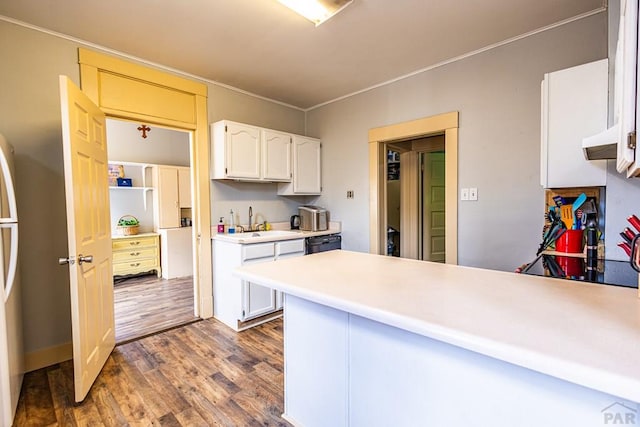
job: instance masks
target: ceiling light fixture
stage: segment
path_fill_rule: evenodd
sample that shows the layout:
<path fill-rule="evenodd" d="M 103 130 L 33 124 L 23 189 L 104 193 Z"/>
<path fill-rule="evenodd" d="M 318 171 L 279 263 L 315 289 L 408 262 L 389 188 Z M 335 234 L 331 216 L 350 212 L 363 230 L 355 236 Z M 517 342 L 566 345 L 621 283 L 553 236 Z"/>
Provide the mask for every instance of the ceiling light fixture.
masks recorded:
<path fill-rule="evenodd" d="M 302 16 L 314 23 L 317 27 L 349 5 L 354 0 L 277 0 L 282 4 Z"/>

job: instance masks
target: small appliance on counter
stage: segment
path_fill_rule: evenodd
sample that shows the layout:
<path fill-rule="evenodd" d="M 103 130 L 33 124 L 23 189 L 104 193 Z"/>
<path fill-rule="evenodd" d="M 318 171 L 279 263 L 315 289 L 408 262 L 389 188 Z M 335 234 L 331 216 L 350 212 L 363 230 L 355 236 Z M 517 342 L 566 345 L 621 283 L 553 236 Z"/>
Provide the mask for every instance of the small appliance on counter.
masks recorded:
<path fill-rule="evenodd" d="M 322 207 L 310 205 L 299 206 L 299 229 L 305 231 L 324 231 L 328 229 L 329 223 L 329 212 Z M 293 216 L 292 218 L 292 224 L 293 222 Z"/>
<path fill-rule="evenodd" d="M 293 230 L 299 230 L 300 228 L 300 215 L 292 215 L 290 218 L 290 229 Z"/>

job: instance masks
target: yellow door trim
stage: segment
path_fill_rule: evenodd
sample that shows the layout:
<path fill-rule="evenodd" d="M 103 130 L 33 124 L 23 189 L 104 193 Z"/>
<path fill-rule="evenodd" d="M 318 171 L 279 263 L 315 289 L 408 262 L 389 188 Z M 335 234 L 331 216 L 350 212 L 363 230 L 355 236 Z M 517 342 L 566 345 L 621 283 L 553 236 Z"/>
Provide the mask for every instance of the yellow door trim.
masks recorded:
<path fill-rule="evenodd" d="M 193 225 L 195 229 L 194 255 L 195 307 L 196 315 L 206 319 L 213 316 L 212 286 L 210 196 L 209 183 L 209 132 L 207 108 L 207 85 L 90 50 L 79 48 L 79 56 L 82 90 L 109 116 L 187 130 L 191 132 L 191 143 L 192 187 L 197 197 L 193 210 Z M 100 84 L 104 76 L 116 76 L 115 81 L 120 82 L 128 88 L 132 87 L 157 98 L 152 100 L 138 98 L 139 92 L 118 90 L 117 84 L 106 88 Z M 178 98 L 182 103 L 179 109 L 170 101 Z M 107 98 L 110 105 L 106 106 L 100 102 Z M 191 100 L 184 103 L 185 97 Z"/>

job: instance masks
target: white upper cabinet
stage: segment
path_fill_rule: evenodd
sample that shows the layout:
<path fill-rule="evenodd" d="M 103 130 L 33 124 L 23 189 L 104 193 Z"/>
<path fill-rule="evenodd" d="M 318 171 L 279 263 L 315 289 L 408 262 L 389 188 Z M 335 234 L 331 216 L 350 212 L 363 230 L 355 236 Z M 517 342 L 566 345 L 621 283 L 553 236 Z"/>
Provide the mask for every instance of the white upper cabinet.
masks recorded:
<path fill-rule="evenodd" d="M 287 133 L 266 129 L 262 129 L 262 175 L 265 180 L 274 181 L 283 181 L 287 182 L 291 181 L 292 174 L 291 169 L 291 155 L 292 135 Z"/>
<path fill-rule="evenodd" d="M 606 185 L 606 160 L 587 161 L 583 153 L 582 144 L 583 138 L 602 132 L 607 129 L 608 79 L 608 59 L 598 61 L 546 74 L 542 83 L 541 150 L 541 185 L 546 188 L 556 188 Z"/>
<path fill-rule="evenodd" d="M 211 128 L 212 138 L 211 162 L 212 168 L 211 179 L 228 179 L 244 181 L 290 182 L 292 174 L 291 167 L 292 161 L 291 154 L 292 134 L 224 120 L 212 124 Z"/>
<path fill-rule="evenodd" d="M 310 195 L 321 194 L 322 189 L 321 174 L 321 141 L 317 139 L 303 136 L 293 135 L 293 177 L 291 183 L 283 183 L 278 185 L 278 195 Z"/>
<path fill-rule="evenodd" d="M 248 125 L 227 121 L 222 121 L 212 124 L 212 130 L 213 146 L 211 151 L 212 159 L 212 179 L 236 179 L 259 180 L 261 175 L 260 171 L 261 161 L 260 153 L 261 147 L 261 133 L 260 128 Z"/>
<path fill-rule="evenodd" d="M 638 108 L 637 87 L 638 69 L 637 65 L 638 43 L 638 0 L 620 0 L 620 12 L 617 43 L 616 45 L 612 93 L 613 91 L 612 122 L 607 130 L 585 137 L 583 141 L 584 154 L 590 159 L 615 159 L 618 172 L 625 174 L 629 177 L 640 176 L 640 157 L 636 153 L 636 138 L 638 121 L 636 117 Z"/>
<path fill-rule="evenodd" d="M 640 26 L 638 18 L 638 0 L 622 0 L 619 39 L 617 54 L 624 52 L 620 61 L 616 58 L 616 67 L 620 63 L 622 70 L 620 78 L 622 88 L 616 87 L 616 95 L 621 97 L 620 106 L 622 110 L 620 117 L 622 144 L 619 144 L 619 152 L 617 166 L 619 172 L 626 172 L 628 177 L 640 177 L 640 153 L 636 141 L 640 119 L 638 115 L 640 111 L 640 100 L 637 95 L 639 73 L 637 64 L 638 50 L 638 34 Z"/>

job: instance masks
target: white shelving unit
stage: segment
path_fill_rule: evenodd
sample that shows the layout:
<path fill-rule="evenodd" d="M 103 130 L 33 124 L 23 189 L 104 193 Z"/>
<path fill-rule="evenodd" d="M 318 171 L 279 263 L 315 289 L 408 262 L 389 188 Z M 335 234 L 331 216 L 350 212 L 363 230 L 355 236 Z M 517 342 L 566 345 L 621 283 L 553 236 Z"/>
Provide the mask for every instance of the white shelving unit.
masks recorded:
<path fill-rule="evenodd" d="M 109 186 L 110 190 L 117 191 L 141 191 L 143 199 L 144 209 L 147 210 L 147 194 L 154 189 L 148 185 L 152 183 L 151 171 L 153 165 L 144 163 L 113 161 L 109 161 L 109 165 L 122 165 L 124 169 L 124 174 L 126 178 L 132 178 L 132 187 L 116 186 Z"/>

